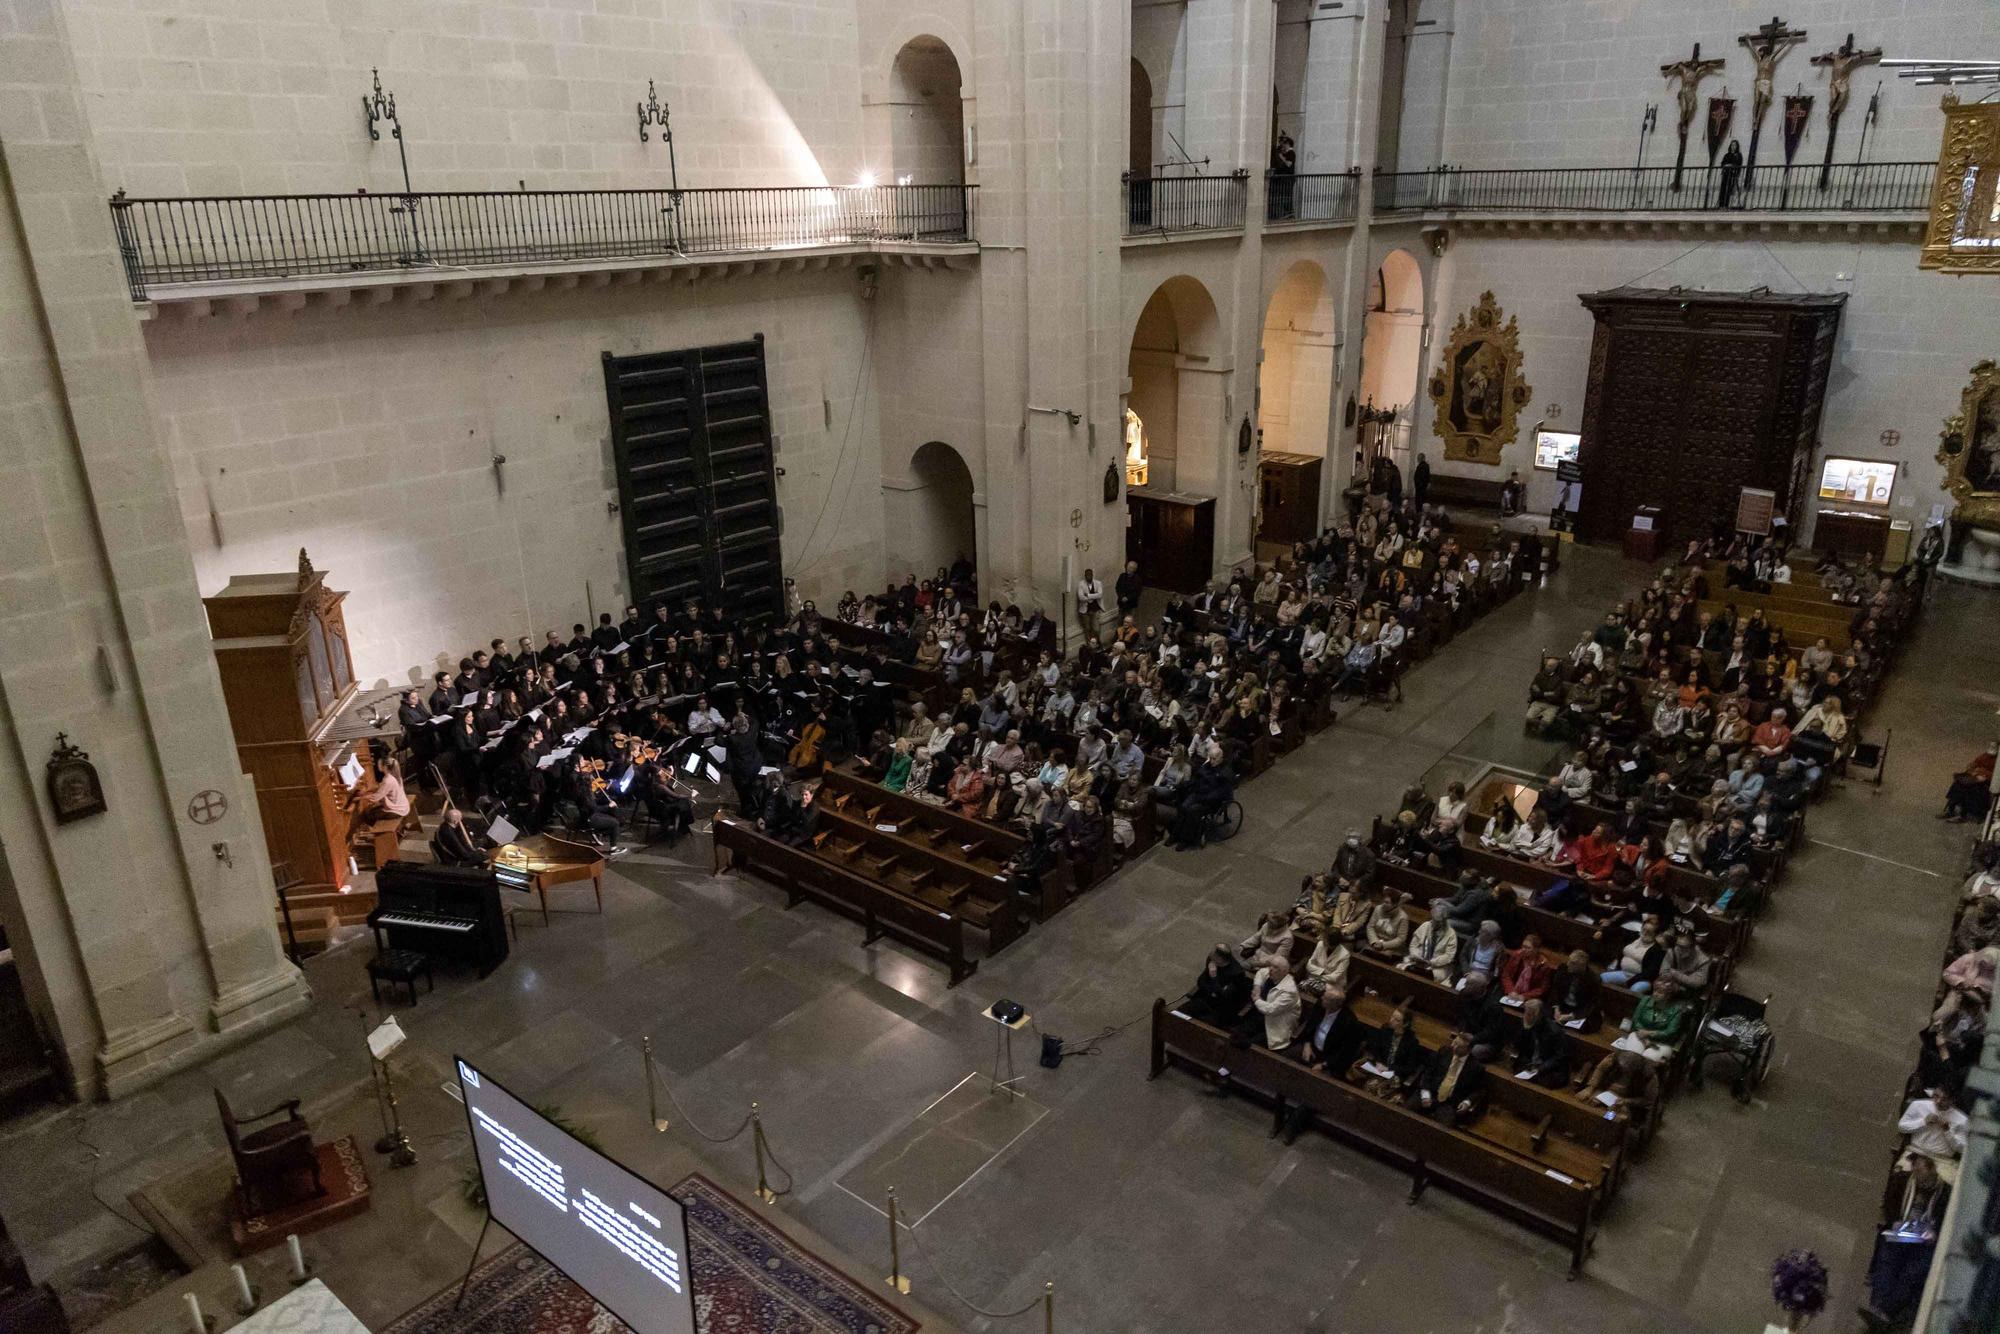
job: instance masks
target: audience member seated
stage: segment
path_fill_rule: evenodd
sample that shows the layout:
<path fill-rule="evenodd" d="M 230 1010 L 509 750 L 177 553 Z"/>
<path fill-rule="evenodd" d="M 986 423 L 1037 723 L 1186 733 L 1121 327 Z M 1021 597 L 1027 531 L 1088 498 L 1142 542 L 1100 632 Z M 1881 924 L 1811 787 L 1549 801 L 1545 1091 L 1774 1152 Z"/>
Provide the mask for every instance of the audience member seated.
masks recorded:
<path fill-rule="evenodd" d="M 1633 1052 L 1656 1064 L 1664 1063 L 1671 1057 L 1686 1025 L 1688 1004 L 1680 998 L 1678 986 L 1669 979 L 1662 977 L 1656 980 L 1651 990 L 1641 997 L 1632 1014 L 1627 1031 L 1613 1043 L 1614 1047 Z"/>

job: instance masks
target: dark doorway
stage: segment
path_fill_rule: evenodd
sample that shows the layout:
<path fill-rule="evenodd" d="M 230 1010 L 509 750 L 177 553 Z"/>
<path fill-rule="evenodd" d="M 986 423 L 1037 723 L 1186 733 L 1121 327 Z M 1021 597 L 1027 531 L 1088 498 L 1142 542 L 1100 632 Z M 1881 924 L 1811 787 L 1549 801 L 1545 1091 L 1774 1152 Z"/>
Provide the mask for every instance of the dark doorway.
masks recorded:
<path fill-rule="evenodd" d="M 761 334 L 746 342 L 623 357 L 603 354 L 604 370 L 632 601 L 642 604 L 702 596 L 736 622 L 761 625 L 779 616 L 783 608 L 780 536 L 763 339 Z"/>

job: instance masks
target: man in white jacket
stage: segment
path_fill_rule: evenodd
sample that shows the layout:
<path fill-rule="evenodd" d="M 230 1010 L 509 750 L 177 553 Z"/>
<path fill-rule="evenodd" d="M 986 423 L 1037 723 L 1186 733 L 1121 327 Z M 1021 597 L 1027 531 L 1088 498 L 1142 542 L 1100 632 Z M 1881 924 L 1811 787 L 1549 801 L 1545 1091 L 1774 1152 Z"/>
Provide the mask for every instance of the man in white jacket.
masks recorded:
<path fill-rule="evenodd" d="M 1253 980 L 1252 1004 L 1262 1014 L 1264 1030 L 1264 1045 L 1275 1052 L 1290 1046 L 1296 1034 L 1301 1018 L 1301 1001 L 1297 986 L 1290 974 L 1290 966 L 1284 960 L 1274 960 L 1270 965 L 1258 971 Z"/>
<path fill-rule="evenodd" d="M 1554 856 L 1561 846 L 1560 835 L 1538 807 L 1530 811 L 1528 819 L 1518 826 L 1508 845 L 1508 850 L 1519 856 L 1534 860 L 1546 861 Z"/>

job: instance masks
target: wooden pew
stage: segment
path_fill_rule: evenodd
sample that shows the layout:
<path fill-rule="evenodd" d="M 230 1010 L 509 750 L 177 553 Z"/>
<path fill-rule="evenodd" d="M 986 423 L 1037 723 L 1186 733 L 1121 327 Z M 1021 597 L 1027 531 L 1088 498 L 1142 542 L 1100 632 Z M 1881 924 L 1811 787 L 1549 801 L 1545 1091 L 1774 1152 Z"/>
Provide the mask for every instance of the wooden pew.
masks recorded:
<path fill-rule="evenodd" d="M 1001 862 L 1012 859 L 1026 843 L 1026 835 L 1017 828 L 980 820 L 887 789 L 858 774 L 842 769 L 828 769 L 822 775 L 826 792 L 871 806 L 880 803 L 885 811 L 893 812 L 897 819 L 920 823 L 926 828 L 945 830 L 961 850 L 968 844 Z M 1035 920 L 1045 921 L 1070 902 L 1077 892 L 1072 866 L 1067 858 L 1058 858 L 1052 867 L 1044 872 L 1033 901 Z"/>
<path fill-rule="evenodd" d="M 1570 878 L 1567 873 L 1520 858 L 1486 849 L 1469 836 L 1462 842 L 1465 867 L 1538 892 L 1551 886 L 1557 879 Z M 1752 928 L 1748 919 L 1734 910 L 1722 911 L 1709 908 L 1710 928 L 1704 947 L 1719 960 L 1734 959 L 1746 951 Z M 1669 884 L 1686 883 L 1705 904 L 1713 904 L 1719 884 L 1715 879 L 1676 865 L 1668 871 Z M 1474 818 L 1468 814 L 1466 828 L 1471 831 Z"/>
<path fill-rule="evenodd" d="M 1523 903 L 1519 911 L 1520 920 L 1544 942 L 1544 952 L 1557 967 L 1565 956 L 1575 950 L 1583 950 L 1597 964 L 1608 969 L 1625 942 L 1621 934 L 1617 940 L 1599 936 L 1599 926 Z M 1458 887 L 1451 881 L 1417 868 L 1381 862 L 1378 869 L 1382 883 L 1409 897 L 1408 912 L 1414 926 L 1428 919 L 1428 905 L 1433 899 L 1450 897 Z M 1628 989 L 1606 985 L 1600 991 L 1602 1016 L 1613 1026 L 1630 1017 L 1638 997 Z"/>
<path fill-rule="evenodd" d="M 963 921 L 953 913 L 937 910 L 852 871 L 769 837 L 730 815 L 718 814 L 714 823 L 715 872 L 734 867 L 753 871 L 786 891 L 788 908 L 807 897 L 838 913 L 861 921 L 865 929 L 864 945 L 889 936 L 944 962 L 949 970 L 949 985 L 954 986 L 977 970 L 977 963 L 965 955 Z"/>
<path fill-rule="evenodd" d="M 1153 1007 L 1149 1078 L 1157 1078 L 1175 1059 L 1239 1089 L 1273 1100 L 1279 1124 L 1293 1105 L 1309 1110 L 1329 1133 L 1399 1165 L 1413 1176 L 1410 1203 L 1417 1203 L 1432 1182 L 1449 1186 L 1517 1221 L 1564 1241 L 1570 1247 L 1572 1278 L 1580 1272 L 1597 1226 L 1598 1204 L 1613 1173 L 1615 1159 L 1595 1158 L 1595 1180 L 1550 1165 L 1546 1157 L 1525 1155 L 1465 1130 L 1452 1128 L 1394 1102 L 1372 1097 L 1360 1088 L 1259 1047 L 1237 1048 L 1222 1030 L 1169 1009 L 1164 999 Z M 1565 1156 L 1566 1166 L 1590 1160 L 1581 1155 Z M 1541 1140 L 1543 1150 L 1556 1135 Z"/>
<path fill-rule="evenodd" d="M 846 812 L 829 807 L 820 812 L 820 827 L 813 844 L 822 857 L 860 863 L 874 876 L 935 907 L 952 911 L 988 934 L 987 956 L 994 954 L 1025 932 L 1012 883 L 991 861 L 975 866 L 956 845 L 939 846 L 901 833 L 901 823 L 872 820 L 863 812 Z"/>
<path fill-rule="evenodd" d="M 1363 955 L 1355 955 L 1350 964 L 1347 983 L 1351 1005 L 1357 1005 L 1357 1018 L 1379 1025 L 1398 1001 L 1408 1000 L 1417 1019 L 1420 1037 L 1430 1048 L 1441 1045 L 1455 1027 L 1461 996 L 1452 986 L 1432 980 L 1428 975 L 1404 971 Z M 1588 1032 L 1563 1028 L 1558 1030 L 1571 1044 L 1572 1070 L 1586 1072 L 1609 1054 L 1619 1034 L 1615 1026 Z M 1519 1024 L 1520 1009 L 1506 1006 L 1508 1015 Z"/>

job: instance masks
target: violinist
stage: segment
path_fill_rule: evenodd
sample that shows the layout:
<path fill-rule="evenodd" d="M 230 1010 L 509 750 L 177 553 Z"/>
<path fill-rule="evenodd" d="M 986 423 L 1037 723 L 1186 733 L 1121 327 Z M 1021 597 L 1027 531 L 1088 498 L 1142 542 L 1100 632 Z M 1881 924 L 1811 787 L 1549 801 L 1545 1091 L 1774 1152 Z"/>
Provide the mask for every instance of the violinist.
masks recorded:
<path fill-rule="evenodd" d="M 615 846 L 620 823 L 619 807 L 609 794 L 609 782 L 604 774 L 605 760 L 576 760 L 571 779 L 571 794 L 578 806 L 593 841 L 601 842 L 607 849 Z"/>

